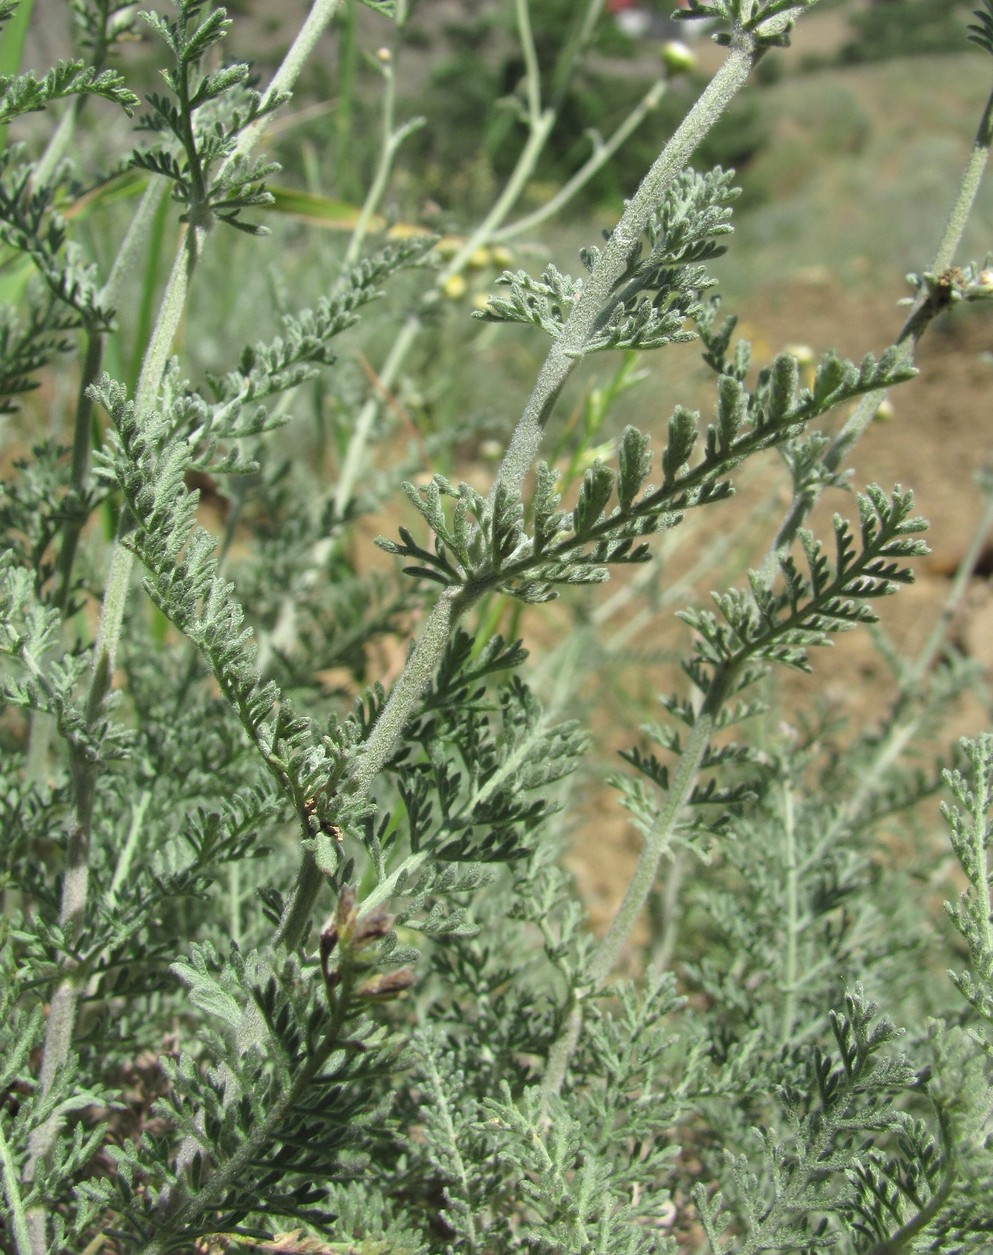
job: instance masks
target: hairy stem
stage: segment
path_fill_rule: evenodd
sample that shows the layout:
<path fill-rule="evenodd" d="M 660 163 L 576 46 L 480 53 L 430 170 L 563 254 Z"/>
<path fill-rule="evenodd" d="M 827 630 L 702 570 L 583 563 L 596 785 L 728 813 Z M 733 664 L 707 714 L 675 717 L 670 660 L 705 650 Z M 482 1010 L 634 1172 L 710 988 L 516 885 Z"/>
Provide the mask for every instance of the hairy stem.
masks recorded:
<path fill-rule="evenodd" d="M 136 391 L 135 408 L 139 420 L 153 412 L 187 297 L 190 280 L 206 239 L 206 230 L 193 226 L 183 234 L 144 359 Z M 69 758 L 73 783 L 73 804 L 60 909 L 60 923 L 71 932 L 79 933 L 86 915 L 94 800 L 99 764 L 75 745 Z M 131 526 L 129 512 L 122 510 L 102 603 L 86 710 L 87 726 L 96 727 L 112 684 L 115 661 L 120 639 L 134 556 L 120 542 Z M 40 1077 L 41 1093 L 47 1094 L 68 1057 L 74 1033 L 78 995 L 77 963 L 67 954 L 63 963 L 65 974 L 53 997 L 44 1039 Z M 270 92 L 286 92 L 296 79 L 310 50 L 342 0 L 318 0 L 270 86 Z M 31 1137 L 24 1175 L 29 1182 L 54 1143 L 61 1120 L 55 1112 Z M 43 1209 L 34 1208 L 28 1218 L 33 1252 L 43 1255 L 47 1248 L 47 1224 Z M 262 134 L 266 117 L 241 134 L 237 149 L 230 160 L 248 155 Z M 118 281 L 123 271 L 115 269 L 111 277 Z"/>
<path fill-rule="evenodd" d="M 548 354 L 527 407 L 510 444 L 488 499 L 491 505 L 501 484 L 519 494 L 538 448 L 546 421 L 568 376 L 583 353 L 588 339 L 653 211 L 689 157 L 746 80 L 762 49 L 752 34 L 740 31 L 723 65 L 663 151 L 628 206 L 589 279 L 560 336 Z M 356 796 L 368 799 L 376 776 L 399 744 L 403 732 L 442 657 L 451 629 L 476 595 L 448 588 L 437 602 L 375 728 L 349 776 Z M 310 913 L 321 882 L 313 855 L 305 851 L 291 898 L 279 927 L 277 938 L 292 947 L 302 944 L 309 926 Z M 638 905 L 627 909 L 617 931 L 625 937 L 634 923 L 627 910 L 636 917 L 651 887 L 636 871 Z M 652 865 L 652 879 L 662 854 L 659 850 Z"/>
<path fill-rule="evenodd" d="M 270 83 L 266 93 L 267 98 L 291 91 L 322 35 L 345 0 L 315 0 L 305 21 Z M 234 164 L 250 155 L 256 146 L 269 123 L 271 114 L 257 119 L 253 124 L 242 131 L 234 149 L 221 168 L 222 174 Z"/>
<path fill-rule="evenodd" d="M 783 834 L 785 845 L 786 884 L 785 888 L 786 902 L 784 971 L 782 984 L 784 993 L 781 1022 L 780 1043 L 784 1050 L 791 1041 L 795 1025 L 797 998 L 798 963 L 799 903 L 799 875 L 794 803 L 791 783 L 787 778 L 782 784 Z"/>
<path fill-rule="evenodd" d="M 558 116 L 557 107 L 530 113 L 528 137 L 511 173 L 492 206 L 437 275 L 436 281 L 423 300 L 422 309 L 411 314 L 403 323 L 377 376 L 379 391 L 365 402 L 355 423 L 333 497 L 336 516 L 341 517 L 351 501 L 365 462 L 367 448 L 385 396 L 393 387 L 424 326 L 424 312 L 434 306 L 447 281 L 464 270 L 468 259 L 482 247 L 520 235 L 550 215 L 540 210 L 504 227 L 506 220 L 534 172 Z M 663 84 L 656 84 L 605 144 L 601 145 L 575 176 L 552 199 L 557 213 L 610 158 L 661 97 Z M 296 636 L 296 607 L 294 598 L 288 597 L 282 603 L 272 633 L 260 641 L 260 671 L 265 672 L 273 653 L 290 648 Z M 307 582 L 318 579 L 335 541 L 327 539 L 314 546 Z M 583 24 L 584 31 L 595 23 L 605 0 L 591 0 Z M 569 78 L 578 66 L 573 58 Z"/>
<path fill-rule="evenodd" d="M 376 778 L 400 745 L 404 729 L 417 710 L 421 697 L 430 684 L 453 629 L 475 598 L 461 589 L 449 588 L 444 591 L 425 621 L 407 662 L 367 740 L 360 750 L 342 787 L 354 797 L 363 800 L 370 797 Z M 293 891 L 277 931 L 276 940 L 294 949 L 304 944 L 310 926 L 312 909 L 323 880 L 312 853 L 306 850 Z"/>
<path fill-rule="evenodd" d="M 973 208 L 993 144 L 993 91 L 987 100 L 968 159 L 960 180 L 958 191 L 947 220 L 931 266 L 932 273 L 937 274 L 951 265 Z"/>
<path fill-rule="evenodd" d="M 722 67 L 650 171 L 624 213 L 561 334 L 547 356 L 527 408 L 512 439 L 489 497 L 491 504 L 501 483 L 508 483 L 518 495 L 535 456 L 548 417 L 572 368 L 583 354 L 583 347 L 627 262 L 631 250 L 645 231 L 652 212 L 705 134 L 742 85 L 760 52 L 756 39 L 748 35 L 729 54 Z M 402 734 L 443 655 L 452 628 L 477 595 L 447 588 L 436 604 L 376 726 L 350 775 L 356 797 L 369 798 L 376 775 L 399 745 Z M 278 939 L 293 947 L 303 943 L 321 880 L 313 855 L 305 851 L 293 893 L 278 931 Z M 651 888 L 636 871 L 636 887 L 630 891 L 638 901 L 629 920 L 625 904 L 618 930 L 625 940 Z M 650 875 L 654 879 L 662 851 L 655 852 Z"/>
<path fill-rule="evenodd" d="M 632 253 L 644 233 L 654 211 L 696 148 L 742 87 L 761 52 L 754 35 L 740 33 L 722 65 L 652 167 L 629 203 L 584 285 L 583 290 L 559 336 L 550 349 L 500 467 L 488 500 L 491 508 L 501 487 L 513 498 L 519 495 L 537 454 L 548 419 L 571 372 L 584 355 L 588 339 L 596 329 L 598 319 L 610 301 Z"/>
<path fill-rule="evenodd" d="M 560 1092 L 582 1028 L 584 997 L 600 990 L 626 948 L 633 930 L 655 884 L 662 859 L 671 849 L 676 827 L 693 790 L 730 682 L 730 673 L 715 677 L 709 693 L 689 734 L 668 792 L 651 830 L 645 837 L 636 867 L 622 900 L 588 968 L 584 988 L 579 993 L 564 1027 L 549 1053 L 542 1084 L 543 1093 L 549 1098 Z"/>
<path fill-rule="evenodd" d="M 2 1123 L 0 1123 L 0 1172 L 3 1182 L 3 1192 L 7 1202 L 7 1210 L 14 1252 L 18 1255 L 32 1255 L 33 1249 L 27 1214 L 23 1201 L 15 1162 L 9 1145 L 5 1137 Z"/>

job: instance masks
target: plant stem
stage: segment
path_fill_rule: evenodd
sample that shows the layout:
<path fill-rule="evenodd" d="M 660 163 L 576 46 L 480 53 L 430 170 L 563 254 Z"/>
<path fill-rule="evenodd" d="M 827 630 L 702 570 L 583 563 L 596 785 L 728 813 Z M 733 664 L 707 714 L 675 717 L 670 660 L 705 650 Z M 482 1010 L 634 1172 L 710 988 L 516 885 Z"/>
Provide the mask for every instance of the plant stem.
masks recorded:
<path fill-rule="evenodd" d="M 492 207 L 438 274 L 435 284 L 423 299 L 421 310 L 411 314 L 403 323 L 377 376 L 381 394 L 370 396 L 359 412 L 333 495 L 335 515 L 342 518 L 352 497 L 363 467 L 370 438 L 382 404 L 382 394 L 392 389 L 412 348 L 424 326 L 423 312 L 435 305 L 447 281 L 464 269 L 469 258 L 479 249 L 502 240 L 517 237 L 564 206 L 609 159 L 662 96 L 663 84 L 657 83 L 605 144 L 601 144 L 576 175 L 551 199 L 552 209 L 540 210 L 504 227 L 505 219 L 516 204 L 533 173 L 557 117 L 557 109 L 546 109 L 529 117 L 529 133 L 512 172 Z M 273 631 L 259 641 L 259 670 L 264 674 L 274 652 L 288 649 L 294 641 L 296 628 L 296 599 L 288 597 L 282 602 Z M 326 539 L 314 546 L 306 583 L 312 583 L 323 568 L 335 542 Z M 585 20 L 587 25 L 603 7 L 604 0 L 592 0 Z"/>
<path fill-rule="evenodd" d="M 176 1236 L 189 1237 L 198 1219 L 222 1203 L 226 1192 L 245 1174 L 264 1161 L 287 1114 L 306 1091 L 340 1043 L 355 980 L 355 967 L 344 963 L 334 1011 L 320 1045 L 309 1052 L 305 1063 L 279 1100 L 271 1108 L 265 1118 L 258 1122 L 223 1166 L 207 1179 L 195 1194 L 169 1198 L 169 1192 L 164 1192 L 157 1210 L 158 1234 L 139 1248 L 142 1255 L 162 1255 L 182 1249 L 176 1245 Z"/>
<path fill-rule="evenodd" d="M 695 149 L 746 80 L 761 51 L 759 41 L 749 32 L 739 32 L 723 65 L 658 158 L 624 212 L 559 337 L 550 350 L 524 414 L 517 427 L 489 496 L 490 507 L 501 484 L 518 496 L 538 448 L 546 421 L 570 372 L 584 353 L 586 342 L 658 204 Z M 369 798 L 375 777 L 400 743 L 402 734 L 443 655 L 451 629 L 476 596 L 466 590 L 446 589 L 430 614 L 415 647 L 369 739 L 358 756 L 349 777 L 355 797 Z M 277 933 L 277 939 L 292 948 L 303 944 L 310 925 L 310 913 L 322 880 L 312 853 L 305 850 L 295 886 Z M 614 921 L 595 966 L 606 962 L 608 972 L 649 892 L 662 851 L 653 847 L 652 853 L 643 852 L 644 870 L 640 867 L 621 908 L 622 918 Z M 702 760 L 706 737 L 698 749 Z M 590 974 L 595 985 L 603 978 Z M 707 737 L 711 727 L 703 717 Z"/>
<path fill-rule="evenodd" d="M 610 299 L 632 253 L 644 233 L 654 211 L 697 147 L 744 83 L 761 52 L 754 37 L 747 33 L 738 34 L 725 60 L 652 167 L 628 205 L 584 285 L 583 290 L 559 336 L 550 349 L 500 467 L 488 499 L 491 509 L 498 490 L 503 487 L 511 498 L 519 496 L 538 450 L 546 423 L 568 377 L 585 352 L 587 342 Z"/>
<path fill-rule="evenodd" d="M 416 710 L 421 697 L 430 684 L 455 624 L 476 598 L 462 589 L 448 588 L 442 594 L 426 619 L 406 664 L 368 738 L 359 751 L 341 788 L 357 800 L 369 799 L 377 776 L 400 744 L 404 729 Z M 276 934 L 276 941 L 293 950 L 304 944 L 310 927 L 313 904 L 324 881 L 312 852 L 305 850 L 293 891 Z"/>
<path fill-rule="evenodd" d="M 16 1255 L 32 1255 L 33 1250 L 26 1211 L 23 1202 L 15 1163 L 0 1123 L 0 1171 L 2 1171 L 3 1191 L 7 1201 L 9 1221 Z"/>
<path fill-rule="evenodd" d="M 529 122 L 532 128 L 536 126 L 541 115 L 541 77 L 530 18 L 530 0 L 515 0 L 515 10 L 521 51 L 525 68 L 525 84 Z"/>
<path fill-rule="evenodd" d="M 784 961 L 783 991 L 784 995 L 781 1022 L 780 1044 L 784 1050 L 792 1040 L 795 1025 L 797 982 L 798 978 L 799 876 L 794 805 L 791 781 L 787 778 L 782 783 L 783 815 L 783 835 L 785 840 L 786 898 L 786 917 L 785 921 L 786 943 Z"/>
<path fill-rule="evenodd" d="M 865 1255 L 897 1255 L 910 1249 L 910 1242 L 920 1233 L 939 1215 L 952 1193 L 958 1176 L 958 1168 L 952 1131 L 946 1116 L 939 1107 L 936 1112 L 941 1133 L 946 1160 L 945 1168 L 938 1188 L 910 1221 L 900 1227 L 896 1232 L 869 1248 Z"/>
<path fill-rule="evenodd" d="M 190 281 L 197 262 L 205 235 L 202 229 L 192 228 L 184 232 L 163 297 L 155 327 L 144 357 L 135 397 L 135 414 L 140 424 L 147 422 L 157 403 L 160 386 L 185 305 Z M 88 703 L 95 717 L 109 689 L 119 643 L 134 557 L 120 541 L 132 527 L 129 511 L 122 509 L 105 589 L 95 649 L 94 676 Z"/>
<path fill-rule="evenodd" d="M 962 174 L 956 198 L 950 212 L 931 266 L 931 273 L 938 274 L 951 265 L 973 208 L 993 144 L 993 91 L 987 100 L 967 162 Z"/>
<path fill-rule="evenodd" d="M 656 881 L 661 860 L 670 849 L 677 824 L 693 790 L 725 695 L 731 684 L 728 672 L 715 676 L 709 692 L 688 736 L 664 803 L 643 843 L 636 868 L 620 905 L 588 968 L 583 988 L 576 992 L 575 1001 L 565 1026 L 550 1050 L 541 1088 L 547 1098 L 559 1094 L 581 1033 L 583 1001 L 589 994 L 599 992 L 627 946 L 632 932 Z"/>
<path fill-rule="evenodd" d="M 546 200 L 537 209 L 502 228 L 493 231 L 490 238 L 492 243 L 504 243 L 527 233 L 556 214 L 568 204 L 572 199 L 607 162 L 637 128 L 648 114 L 657 108 L 669 86 L 664 79 L 658 79 L 606 141 L 597 140 L 590 156 L 571 178 L 567 180 L 557 192 Z"/>
<path fill-rule="evenodd" d="M 339 31 L 337 64 L 338 68 L 336 105 L 332 119 L 334 139 L 334 159 L 339 195 L 346 200 L 355 200 L 361 193 L 361 186 L 355 166 L 354 155 L 357 49 L 356 28 L 356 5 L 348 4 L 343 8 Z"/>
<path fill-rule="evenodd" d="M 370 223 L 384 196 L 397 154 L 405 139 L 424 124 L 424 119 L 419 117 L 410 119 L 398 128 L 395 125 L 396 99 L 396 75 L 395 62 L 399 52 L 399 36 L 406 19 L 406 12 L 398 7 L 395 23 L 397 34 L 392 52 L 387 49 L 377 60 L 384 82 L 384 88 L 381 115 L 381 136 L 379 157 L 373 179 L 364 200 L 342 264 L 344 268 L 354 266 L 359 259 Z M 348 94 L 343 85 L 342 94 L 344 100 Z M 354 25 L 350 29 L 354 40 Z M 339 156 L 341 151 L 341 140 L 339 139 Z"/>
<path fill-rule="evenodd" d="M 266 98 L 291 91 L 304 66 L 314 50 L 318 41 L 344 0 L 315 0 L 306 19 L 270 83 L 266 93 Z M 254 149 L 267 126 L 271 115 L 265 115 L 242 131 L 234 149 L 221 167 L 222 174 L 233 164 L 247 157 Z"/>

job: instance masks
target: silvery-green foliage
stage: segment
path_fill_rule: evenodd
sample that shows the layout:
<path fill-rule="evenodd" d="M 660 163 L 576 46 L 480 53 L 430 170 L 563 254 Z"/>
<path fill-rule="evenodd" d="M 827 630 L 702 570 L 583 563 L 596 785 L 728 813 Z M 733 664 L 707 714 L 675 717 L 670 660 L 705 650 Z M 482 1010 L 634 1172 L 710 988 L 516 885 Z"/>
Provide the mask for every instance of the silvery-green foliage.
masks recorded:
<path fill-rule="evenodd" d="M 783 46 L 788 43 L 788 33 L 793 22 L 805 10 L 813 7 L 818 0 L 689 0 L 688 6 L 676 10 L 675 17 L 684 20 L 707 18 L 720 24 L 714 40 L 728 46 L 736 32 L 748 31 L 756 34 L 762 46 L 769 47 Z"/>
<path fill-rule="evenodd" d="M 650 437 L 629 426 L 621 437 L 616 472 L 597 460 L 583 475 L 573 510 L 562 510 L 556 472 L 543 463 L 538 467 L 529 528 L 524 505 L 499 489 L 491 506 L 470 484 L 455 486 L 439 475 L 423 490 L 406 483 L 403 490 L 437 536 L 433 552 L 418 544 L 407 528 L 400 528 L 400 544 L 381 538 L 376 542 L 387 552 L 416 561 L 404 571 L 444 585 L 479 592 L 495 588 L 534 603 L 556 596 L 556 585 L 603 582 L 610 566 L 647 561 L 650 551 L 644 537 L 678 526 L 687 510 L 725 499 L 734 489 L 727 474 L 748 457 L 777 445 L 789 448 L 806 425 L 847 400 L 907 379 L 913 372 L 895 349 L 876 360 L 869 354 L 857 365 L 828 354 L 817 369 L 812 388 L 800 388 L 797 359 L 784 353 L 760 372 L 756 389 L 751 393 L 733 372 L 719 374 L 715 422 L 706 427 L 702 452 L 694 459 L 700 439 L 699 414 L 679 406 L 668 421 L 668 442 L 660 457 L 661 482 L 649 483 L 653 460 L 649 450 Z M 455 501 L 450 520 L 444 508 L 445 498 Z"/>
<path fill-rule="evenodd" d="M 558 376 L 527 410 L 543 428 L 569 372 L 591 355 L 697 341 L 714 396 L 706 417 L 684 406 L 644 415 L 560 471 L 546 453 L 515 474 L 516 435 L 489 491 L 435 468 L 402 491 L 417 520 L 380 545 L 402 568 L 369 572 L 361 531 L 363 461 L 381 440 L 386 473 L 401 477 L 392 431 L 341 366 L 391 345 L 375 391 L 402 410 L 401 345 L 443 331 L 427 236 L 353 245 L 309 309 L 271 300 L 249 346 L 225 345 L 202 376 L 186 364 L 178 308 L 219 223 L 259 236 L 273 162 L 252 156 L 252 136 L 287 97 L 224 58 L 232 18 L 203 0 L 179 0 L 161 14 L 103 0 L 71 0 L 81 58 L 0 81 L 0 125 L 59 106 L 77 127 L 84 110 L 140 108 L 111 55 L 140 30 L 163 57 L 163 88 L 146 99 L 135 146 L 92 170 L 55 124 L 50 149 L 10 142 L 0 167 L 0 243 L 15 299 L 0 313 L 0 395 L 11 414 L 70 362 L 79 384 L 67 435 L 25 442 L 0 486 L 0 889 L 0 1243 L 19 1254 L 257 1249 L 409 1255 L 529 1251 L 552 1255 L 667 1255 L 672 1252 L 980 1252 L 990 1246 L 993 927 L 989 876 L 993 741 L 984 733 L 941 760 L 942 717 L 976 673 L 952 653 L 928 679 L 887 655 L 903 686 L 881 722 L 840 744 L 826 715 L 776 727 L 774 679 L 781 667 L 810 672 L 835 634 L 875 622 L 877 602 L 907 585 L 925 548 L 909 488 L 863 487 L 822 539 L 803 523 L 821 494 L 846 482 L 830 423 L 913 376 L 913 343 L 938 312 L 991 295 L 989 265 L 941 263 L 913 278 L 914 308 L 898 345 L 852 362 L 825 351 L 809 377 L 789 351 L 757 368 L 708 270 L 731 236 L 732 174 L 693 172 L 677 140 L 601 245 L 581 251 L 585 274 L 505 272 L 481 317 L 543 330 Z M 694 510 L 722 518 L 741 466 L 774 449 L 785 465 L 795 523 L 738 582 L 715 570 L 712 603 L 687 609 L 683 675 L 611 781 L 637 835 L 638 865 L 597 931 L 561 857 L 588 797 L 581 781 L 601 719 L 581 706 L 591 653 L 572 671 L 582 632 L 555 654 L 554 683 L 529 658 L 530 613 L 503 627 L 500 597 L 525 608 L 644 565 Z M 120 250 L 133 268 L 166 188 L 180 245 L 142 369 L 126 380 L 108 346 L 147 294 L 127 287 L 84 231 L 71 198 L 128 168 L 148 182 Z M 896 824 L 925 823 L 916 805 L 939 792 L 966 889 L 926 928 L 920 867 L 896 868 L 882 854 Z M 810 1 L 694 0 L 681 16 L 711 19 L 736 74 L 782 43 Z M 302 404 L 310 396 L 320 431 L 330 408 L 345 491 L 312 465 Z M 374 14 L 408 24 L 417 6 L 364 0 Z M 970 37 L 993 53 L 988 0 Z M 514 6 L 529 62 L 527 2 Z M 962 938 L 949 952 L 941 923 Z"/>
<path fill-rule="evenodd" d="M 271 204 L 271 195 L 264 189 L 263 180 L 278 168 L 273 162 L 242 160 L 235 151 L 238 135 L 286 102 L 287 97 L 277 92 L 262 96 L 250 87 L 250 69 L 245 62 L 205 71 L 203 65 L 206 54 L 222 41 L 231 24 L 223 9 L 208 9 L 201 19 L 203 0 L 179 2 L 175 21 L 150 12 L 143 16 L 165 44 L 174 63 L 162 75 L 173 96 L 148 95 L 150 110 L 138 123 L 144 130 L 172 137 L 168 143 L 136 149 L 131 158 L 134 165 L 171 181 L 173 197 L 187 207 L 181 220 L 208 227 L 214 217 L 245 232 L 258 233 L 262 228 L 241 218 L 242 211 Z"/>
<path fill-rule="evenodd" d="M 130 115 L 139 103 L 139 98 L 126 86 L 119 72 L 107 70 L 100 72 L 80 61 L 59 63 L 40 79 L 31 72 L 13 76 L 0 76 L 0 123 L 5 123 L 25 113 L 44 109 L 51 103 L 72 96 L 91 95 L 98 96 L 118 104 Z"/>
<path fill-rule="evenodd" d="M 730 205 L 739 192 L 731 184 L 731 175 L 718 169 L 703 176 L 689 170 L 673 182 L 664 201 L 655 210 L 647 226 L 647 250 L 640 240 L 631 251 L 628 261 L 581 352 L 620 348 L 652 349 L 693 339 L 684 323 L 699 312 L 699 294 L 716 284 L 701 263 L 719 256 L 724 250 L 715 240 L 731 232 Z M 510 289 L 509 298 L 492 297 L 476 317 L 495 322 L 522 322 L 535 324 L 556 340 L 582 292 L 584 284 L 549 266 L 537 282 L 525 272 L 506 273 L 496 281 Z M 582 262 L 591 272 L 601 252 L 594 247 L 582 251 Z"/>

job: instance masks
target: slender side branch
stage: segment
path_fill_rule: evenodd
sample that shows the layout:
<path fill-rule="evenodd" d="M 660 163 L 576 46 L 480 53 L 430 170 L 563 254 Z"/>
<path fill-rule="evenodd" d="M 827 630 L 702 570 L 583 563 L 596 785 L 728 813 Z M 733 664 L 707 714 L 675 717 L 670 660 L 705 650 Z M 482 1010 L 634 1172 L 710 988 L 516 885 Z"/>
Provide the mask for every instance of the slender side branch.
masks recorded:
<path fill-rule="evenodd" d="M 515 6 L 521 50 L 524 59 L 528 114 L 532 128 L 537 122 L 541 113 L 541 79 L 530 19 L 530 0 L 516 0 Z"/>
<path fill-rule="evenodd" d="M 462 271 L 470 257 L 482 247 L 518 236 L 563 207 L 607 161 L 661 98 L 665 83 L 658 82 L 605 144 L 604 142 L 545 208 L 504 228 L 504 223 L 531 177 L 556 120 L 558 105 L 529 115 L 529 133 L 512 172 L 492 206 L 439 273 L 435 283 L 423 302 L 423 309 L 430 308 L 448 280 Z M 371 395 L 360 410 L 333 496 L 335 512 L 341 518 L 350 502 L 381 405 L 381 396 Z M 404 322 L 377 377 L 383 391 L 391 390 L 424 325 L 423 310 L 412 313 Z M 293 643 L 296 620 L 295 600 L 287 597 L 282 604 L 272 633 L 260 639 L 259 666 L 264 674 L 273 653 L 289 647 Z M 326 539 L 314 547 L 307 582 L 317 579 L 335 542 Z M 583 19 L 583 37 L 580 43 L 585 45 L 603 7 L 604 0 L 592 0 Z M 553 93 L 557 102 L 561 100 L 561 90 Z M 575 60 L 567 63 L 575 69 Z M 578 44 L 572 54 L 578 55 Z"/>
<path fill-rule="evenodd" d="M 605 142 L 597 137 L 592 154 L 570 179 L 537 209 L 500 229 L 493 231 L 490 238 L 493 243 L 502 243 L 524 235 L 559 212 L 613 156 L 649 113 L 657 108 L 668 87 L 668 80 L 659 78 L 649 89 L 631 112 Z"/>
<path fill-rule="evenodd" d="M 396 74 L 393 62 L 393 53 L 387 48 L 376 55 L 384 83 L 381 123 L 380 154 L 372 181 L 363 203 L 342 264 L 344 269 L 354 266 L 358 260 L 372 219 L 386 191 L 396 155 L 406 138 L 424 124 L 424 118 L 410 118 L 398 128 L 395 124 L 396 100 Z M 406 15 L 398 10 L 396 20 L 398 36 Z"/>
<path fill-rule="evenodd" d="M 564 1029 L 550 1051 L 542 1087 L 547 1098 L 559 1094 L 582 1027 L 582 1007 L 584 997 L 601 989 L 627 946 L 634 927 L 655 883 L 661 861 L 671 844 L 676 826 L 695 785 L 730 679 L 729 675 L 720 680 L 717 676 L 687 740 L 665 802 L 643 844 L 636 868 L 620 905 L 590 964 L 585 989 L 581 991 Z"/>
<path fill-rule="evenodd" d="M 993 91 L 986 104 L 969 157 L 964 168 L 954 202 L 928 272 L 936 277 L 950 267 L 961 240 L 988 162 L 993 139 Z M 886 394 L 881 390 L 864 395 L 824 454 L 821 462 L 829 472 L 836 472 L 853 447 L 872 421 Z M 762 573 L 768 581 L 778 567 L 778 560 L 791 546 L 818 498 L 814 495 L 796 498 L 763 564 Z M 904 347 L 907 361 L 913 361 L 919 341 L 938 310 L 926 285 L 922 285 L 895 343 Z"/>
<path fill-rule="evenodd" d="M 537 452 L 546 422 L 570 373 L 584 353 L 586 343 L 649 222 L 651 214 L 689 158 L 745 81 L 763 50 L 759 38 L 748 32 L 738 32 L 725 62 L 660 155 L 625 210 L 559 337 L 548 353 L 527 406 L 515 432 L 488 499 L 491 506 L 501 484 L 519 494 Z M 409 721 L 444 652 L 451 629 L 474 598 L 467 590 L 445 590 L 429 617 L 416 646 L 350 776 L 356 795 L 367 798 L 376 776 L 400 742 L 404 726 Z M 313 855 L 305 851 L 295 887 L 278 931 L 278 939 L 292 947 L 301 945 L 309 925 L 310 912 L 321 882 Z M 605 964 L 608 972 L 622 943 L 614 938 L 627 934 L 652 885 L 660 853 L 629 892 L 633 899 L 641 894 L 638 906 L 622 907 L 623 916 L 611 934 Z"/>

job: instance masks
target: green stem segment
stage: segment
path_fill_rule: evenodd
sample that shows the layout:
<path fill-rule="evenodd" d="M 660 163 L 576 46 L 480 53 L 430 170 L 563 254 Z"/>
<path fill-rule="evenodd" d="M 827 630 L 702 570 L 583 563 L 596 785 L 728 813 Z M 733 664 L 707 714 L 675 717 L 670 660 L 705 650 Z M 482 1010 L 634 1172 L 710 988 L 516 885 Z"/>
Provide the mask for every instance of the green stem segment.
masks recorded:
<path fill-rule="evenodd" d="M 32 1255 L 33 1249 L 27 1214 L 24 1205 L 15 1160 L 0 1123 L 0 1173 L 3 1183 L 3 1191 L 7 1204 L 7 1214 L 14 1251 L 18 1255 Z"/>
<path fill-rule="evenodd" d="M 545 425 L 571 372 L 581 359 L 603 309 L 608 305 L 633 251 L 644 234 L 652 214 L 707 133 L 743 85 L 762 51 L 755 37 L 745 33 L 736 40 L 724 62 L 650 170 L 624 212 L 591 273 L 558 339 L 552 345 L 501 465 L 489 497 L 491 508 L 500 487 L 514 497 L 519 495 L 539 449 Z"/>
<path fill-rule="evenodd" d="M 601 989 L 627 947 L 631 934 L 655 884 L 662 859 L 671 848 L 676 826 L 692 793 L 725 696 L 730 686 L 730 671 L 715 677 L 707 697 L 689 734 L 664 804 L 643 844 L 636 868 L 621 903 L 589 967 L 584 988 L 578 992 L 566 1022 L 549 1054 L 542 1084 L 546 1098 L 559 1095 L 582 1028 L 584 999 Z"/>
<path fill-rule="evenodd" d="M 443 592 L 425 622 L 407 663 L 373 729 L 358 755 L 343 787 L 353 798 L 364 800 L 369 798 L 376 779 L 400 743 L 405 726 L 416 710 L 421 698 L 431 682 L 454 626 L 476 598 L 462 589 L 450 588 Z M 305 850 L 295 886 L 277 933 L 276 941 L 294 950 L 304 944 L 310 928 L 313 905 L 324 880 L 313 853 Z"/>
<path fill-rule="evenodd" d="M 558 211 L 600 170 L 661 98 L 666 84 L 656 83 L 606 142 L 599 145 L 578 173 L 542 208 L 504 226 L 505 221 L 527 185 L 558 116 L 558 106 L 529 113 L 529 135 L 510 176 L 490 210 L 445 265 L 423 301 L 423 310 L 412 313 L 404 322 L 377 377 L 378 390 L 363 405 L 350 436 L 347 452 L 333 495 L 336 516 L 343 517 L 364 464 L 366 451 L 384 396 L 388 395 L 423 327 L 423 311 L 434 307 L 448 280 L 463 271 L 469 258 L 481 248 L 522 235 Z M 271 634 L 259 641 L 259 671 L 265 675 L 272 653 L 292 647 L 296 631 L 296 607 L 294 598 L 285 598 Z M 322 572 L 335 541 L 326 539 L 314 546 L 307 581 L 312 582 Z M 586 44 L 605 0 L 592 0 L 582 20 L 582 39 L 572 47 L 572 57 Z M 575 71 L 575 60 L 566 60 L 564 51 L 558 68 L 571 67 L 570 74 Z M 408 132 L 401 128 L 393 140 L 400 141 Z M 553 98 L 560 103 L 561 91 L 553 90 Z M 529 99 L 534 95 L 529 85 Z"/>

